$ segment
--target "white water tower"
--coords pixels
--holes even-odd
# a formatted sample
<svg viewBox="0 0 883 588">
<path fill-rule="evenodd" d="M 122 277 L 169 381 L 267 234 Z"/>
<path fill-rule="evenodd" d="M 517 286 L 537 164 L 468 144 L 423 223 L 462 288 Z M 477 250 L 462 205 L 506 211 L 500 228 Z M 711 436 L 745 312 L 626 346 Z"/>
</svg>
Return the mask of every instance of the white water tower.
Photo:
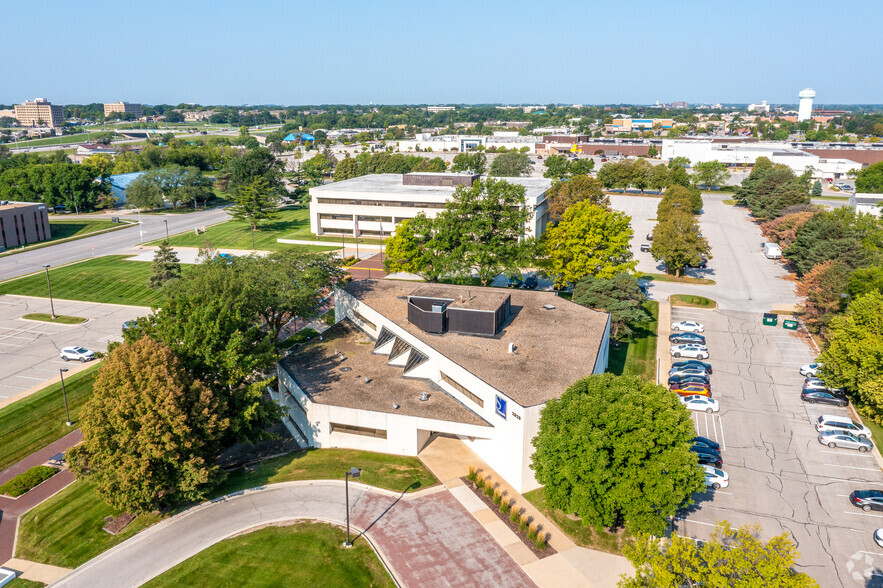
<svg viewBox="0 0 883 588">
<path fill-rule="evenodd" d="M 815 91 L 810 88 L 806 88 L 799 93 L 799 97 L 798 122 L 811 120 L 812 116 L 812 106 L 813 100 L 816 95 Z"/>
</svg>

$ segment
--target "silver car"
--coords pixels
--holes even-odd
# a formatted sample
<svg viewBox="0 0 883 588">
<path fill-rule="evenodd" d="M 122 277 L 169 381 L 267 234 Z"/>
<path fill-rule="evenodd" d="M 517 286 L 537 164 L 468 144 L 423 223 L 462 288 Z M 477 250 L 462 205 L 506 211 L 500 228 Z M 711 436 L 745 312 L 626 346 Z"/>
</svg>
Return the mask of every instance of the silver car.
<svg viewBox="0 0 883 588">
<path fill-rule="evenodd" d="M 872 442 L 866 439 L 858 437 L 846 431 L 837 430 L 821 431 L 817 439 L 821 444 L 826 445 L 831 448 L 840 447 L 859 450 L 861 452 L 867 452 L 873 448 Z"/>
</svg>

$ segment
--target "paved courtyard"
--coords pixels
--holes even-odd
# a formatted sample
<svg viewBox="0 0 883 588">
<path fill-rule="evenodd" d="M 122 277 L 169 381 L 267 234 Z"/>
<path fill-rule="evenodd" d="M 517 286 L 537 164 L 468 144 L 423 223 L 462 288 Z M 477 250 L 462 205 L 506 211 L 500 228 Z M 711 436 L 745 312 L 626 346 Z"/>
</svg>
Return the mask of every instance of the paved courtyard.
<svg viewBox="0 0 883 588">
<path fill-rule="evenodd" d="M 59 368 L 75 369 L 81 364 L 60 360 L 59 353 L 64 346 L 80 345 L 92 350 L 105 351 L 110 341 L 121 341 L 121 327 L 124 322 L 150 313 L 150 308 L 109 304 L 55 300 L 54 304 L 56 314 L 87 318 L 87 322 L 77 325 L 66 325 L 21 319 L 22 315 L 33 313 L 50 313 L 49 299 L 20 296 L 4 295 L 0 297 L 0 402 L 33 389 L 38 389 L 59 376 Z"/>
</svg>

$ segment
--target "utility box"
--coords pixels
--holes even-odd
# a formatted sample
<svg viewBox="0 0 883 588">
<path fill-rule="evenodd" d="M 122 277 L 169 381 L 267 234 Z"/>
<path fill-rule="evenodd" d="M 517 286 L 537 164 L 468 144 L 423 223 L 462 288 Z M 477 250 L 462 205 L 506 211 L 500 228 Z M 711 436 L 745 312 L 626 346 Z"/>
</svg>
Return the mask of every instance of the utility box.
<svg viewBox="0 0 883 588">
<path fill-rule="evenodd" d="M 763 318 L 763 324 L 766 326 L 776 326 L 778 322 L 778 315 L 774 313 L 764 313 Z"/>
<path fill-rule="evenodd" d="M 793 319 L 785 319 L 783 322 L 783 328 L 786 329 L 793 330 L 797 330 L 798 328 L 798 321 Z"/>
</svg>

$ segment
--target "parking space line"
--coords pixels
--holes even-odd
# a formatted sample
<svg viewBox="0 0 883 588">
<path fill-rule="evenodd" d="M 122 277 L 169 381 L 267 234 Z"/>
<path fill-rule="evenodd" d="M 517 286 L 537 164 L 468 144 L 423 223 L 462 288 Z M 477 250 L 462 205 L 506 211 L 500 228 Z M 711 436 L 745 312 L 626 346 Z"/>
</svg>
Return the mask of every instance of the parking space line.
<svg viewBox="0 0 883 588">
<path fill-rule="evenodd" d="M 883 515 L 879 515 L 871 514 L 863 512 L 856 512 L 844 511 L 843 510 L 844 514 L 850 514 L 860 516 L 868 516 L 878 518 L 883 518 Z"/>
<path fill-rule="evenodd" d="M 843 452 L 832 450 L 827 449 L 823 450 L 819 450 L 819 452 L 843 455 Z M 854 455 L 853 457 L 869 458 L 873 458 L 873 455 L 867 452 L 863 454 L 859 452 L 858 455 Z"/>
<path fill-rule="evenodd" d="M 863 470 L 868 471 L 880 471 L 880 468 L 866 468 L 854 466 L 835 464 L 822 464 L 829 467 L 839 467 L 846 468 Z"/>
<path fill-rule="evenodd" d="M 718 525 L 710 523 L 709 523 L 683 518 L 676 517 L 674 520 L 678 520 L 686 522 L 694 523 L 702 525 L 714 527 Z"/>
<path fill-rule="evenodd" d="M 718 415 L 718 423 L 720 427 L 720 442 L 722 451 L 726 451 L 726 447 L 724 434 L 724 430 L 722 422 L 720 415 Z"/>
<path fill-rule="evenodd" d="M 14 377 L 28 379 L 40 381 L 43 381 L 47 378 L 41 378 L 29 376 L 25 376 L 16 374 L 12 376 Z"/>
</svg>

